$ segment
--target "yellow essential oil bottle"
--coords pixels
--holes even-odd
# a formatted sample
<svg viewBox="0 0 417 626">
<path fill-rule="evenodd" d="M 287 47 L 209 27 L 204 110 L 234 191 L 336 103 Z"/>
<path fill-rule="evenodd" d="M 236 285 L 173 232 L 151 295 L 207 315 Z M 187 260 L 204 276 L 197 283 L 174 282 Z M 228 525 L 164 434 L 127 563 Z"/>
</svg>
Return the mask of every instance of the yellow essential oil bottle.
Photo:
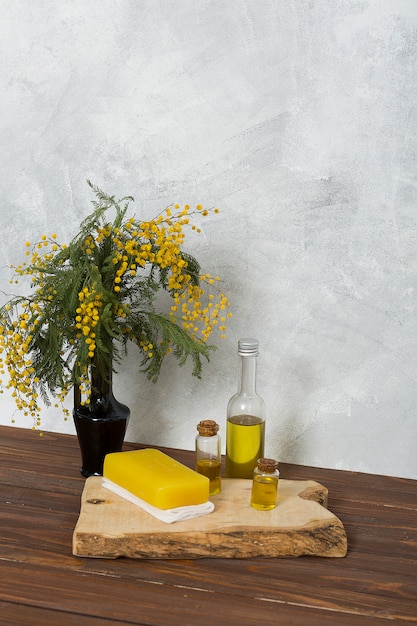
<svg viewBox="0 0 417 626">
<path fill-rule="evenodd" d="M 197 426 L 198 434 L 196 437 L 196 471 L 210 479 L 209 495 L 219 494 L 221 491 L 221 440 L 218 434 L 219 426 L 214 420 L 202 420 Z"/>
<path fill-rule="evenodd" d="M 254 470 L 253 475 L 253 480 L 251 498 L 251 506 L 256 509 L 261 510 L 270 510 L 275 508 L 277 500 L 278 486 L 279 477 L 278 464 L 275 460 L 267 458 L 262 458 L 257 460 L 257 466 Z"/>
<path fill-rule="evenodd" d="M 226 478 L 241 478 L 252 479 L 253 471 L 256 466 L 257 459 L 263 457 L 264 453 L 265 423 L 265 405 L 263 400 L 256 391 L 256 378 L 257 358 L 259 354 L 259 340 L 250 338 L 246 338 L 238 340 L 239 369 L 237 393 L 229 400 L 227 410 L 226 435 Z"/>
</svg>

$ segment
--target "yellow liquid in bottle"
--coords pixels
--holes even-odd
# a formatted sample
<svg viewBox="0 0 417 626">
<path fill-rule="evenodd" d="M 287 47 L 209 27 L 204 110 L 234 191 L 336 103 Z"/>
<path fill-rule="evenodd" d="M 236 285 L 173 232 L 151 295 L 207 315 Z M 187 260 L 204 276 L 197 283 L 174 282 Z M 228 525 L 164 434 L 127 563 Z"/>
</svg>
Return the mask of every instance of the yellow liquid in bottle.
<svg viewBox="0 0 417 626">
<path fill-rule="evenodd" d="M 254 508 L 260 510 L 268 510 L 272 509 L 276 506 L 278 482 L 278 477 L 272 476 L 259 475 L 254 477 L 252 486 L 251 505 Z"/>
<path fill-rule="evenodd" d="M 199 459 L 196 464 L 196 471 L 201 474 L 209 478 L 210 482 L 209 493 L 211 495 L 219 494 L 221 491 L 221 464 L 219 460 L 213 459 Z"/>
<path fill-rule="evenodd" d="M 257 459 L 263 457 L 264 444 L 265 422 L 258 417 L 250 415 L 239 415 L 228 418 L 226 430 L 226 476 L 230 478 L 252 478 L 254 469 L 257 463 Z"/>
</svg>

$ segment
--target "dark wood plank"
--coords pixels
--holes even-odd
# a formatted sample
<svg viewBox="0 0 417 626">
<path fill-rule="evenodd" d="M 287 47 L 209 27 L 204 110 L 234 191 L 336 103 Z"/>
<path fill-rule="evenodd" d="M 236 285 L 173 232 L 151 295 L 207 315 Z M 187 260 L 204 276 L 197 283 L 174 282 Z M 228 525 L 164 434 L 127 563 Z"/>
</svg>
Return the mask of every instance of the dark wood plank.
<svg viewBox="0 0 417 626">
<path fill-rule="evenodd" d="M 80 479 L 79 475 L 80 457 L 76 438 L 71 435 L 52 433 L 44 433 L 42 438 L 37 431 L 1 426 L 0 431 L 1 450 L 0 461 L 0 482 L 6 476 L 2 472 L 2 466 L 9 468 L 11 462 L 21 477 L 26 475 L 29 484 L 37 479 L 33 476 L 32 467 L 36 467 L 52 479 L 59 472 L 59 483 Z M 417 510 L 417 484 L 415 480 L 304 466 L 298 466 L 281 463 L 280 470 L 282 478 L 305 480 L 315 480 L 324 484 L 329 488 L 330 499 L 340 493 L 345 499 L 360 502 L 391 506 L 407 509 Z M 193 467 L 194 452 L 161 447 L 164 452 Z M 125 443 L 125 450 L 146 447 L 139 444 Z M 8 479 L 12 479 L 11 474 L 7 472 Z M 30 459 L 30 469 L 27 463 Z"/>
<path fill-rule="evenodd" d="M 353 472 L 284 464 L 280 464 L 280 473 L 284 478 L 299 479 L 305 479 L 306 475 L 319 482 L 325 481 L 331 492 L 328 497 L 340 495 L 349 500 L 364 503 L 372 503 L 377 505 L 394 506 L 407 510 L 417 510 L 417 480 Z"/>
<path fill-rule="evenodd" d="M 375 557 L 366 568 L 359 555 L 355 554 L 337 563 L 331 563 L 326 559 L 303 558 L 294 560 L 286 560 L 283 565 L 275 560 L 242 560 L 237 564 L 232 560 L 223 560 L 216 564 L 215 560 L 205 559 L 195 564 L 184 561 L 142 561 L 138 563 L 133 560 L 106 561 L 99 559 L 76 559 L 71 556 L 69 543 L 66 550 L 57 550 L 57 530 L 49 541 L 40 541 L 36 550 L 29 551 L 23 539 L 17 544 L 8 542 L 0 544 L 1 559 L 35 566 L 39 564 L 76 571 L 84 571 L 93 575 L 140 580 L 146 582 L 171 586 L 176 585 L 192 586 L 193 581 L 199 580 L 199 586 L 212 593 L 223 593 L 252 595 L 262 593 L 271 601 L 281 601 L 294 602 L 300 595 L 312 605 L 331 602 L 332 606 L 349 613 L 353 605 L 371 613 L 384 607 L 389 611 L 397 605 L 409 605 L 414 609 L 417 592 L 415 568 L 410 560 Z M 264 584 L 265 579 L 269 581 L 266 589 Z M 68 541 L 71 535 L 67 532 Z"/>
<path fill-rule="evenodd" d="M 50 528 L 45 532 L 48 515 L 41 517 L 40 521 L 33 522 L 33 514 L 29 514 L 16 530 L 8 523 L 10 539 L 0 546 L 0 554 L 3 560 L 9 559 L 15 562 L 47 565 L 74 571 L 85 571 L 92 575 L 105 576 L 121 579 L 128 578 L 170 587 L 181 584 L 185 589 L 199 581 L 199 587 L 211 593 L 256 595 L 263 594 L 264 599 L 271 602 L 298 603 L 302 602 L 319 607 L 323 605 L 345 613 L 360 610 L 371 615 L 377 611 L 384 612 L 402 619 L 411 618 L 415 612 L 415 599 L 417 595 L 416 578 L 408 560 L 397 561 L 393 567 L 392 558 L 383 563 L 380 557 L 370 560 L 371 569 L 366 569 L 362 560 L 354 553 L 349 561 L 348 556 L 342 563 L 332 566 L 327 559 L 309 559 L 287 560 L 283 568 L 276 560 L 239 562 L 239 577 L 236 579 L 236 561 L 224 560 L 217 568 L 209 558 L 196 565 L 181 561 L 166 562 L 144 561 L 139 565 L 130 560 L 108 561 L 89 559 L 75 559 L 69 554 L 72 528 L 68 523 L 63 533 L 61 522 L 56 529 Z M 38 547 L 36 551 L 29 549 L 33 543 Z M 397 574 L 401 572 L 401 584 Z M 266 588 L 264 580 L 269 580 Z"/>
<path fill-rule="evenodd" d="M 46 626 L 50 625 L 59 626 L 104 626 L 111 623 L 112 626 L 126 626 L 126 621 L 112 620 L 110 621 L 103 617 L 98 618 L 66 612 L 60 609 L 56 611 L 27 605 L 5 602 L 0 602 L 0 617 L 2 626 L 20 626 L 24 625 L 31 626 Z M 141 625 L 145 626 L 145 622 Z"/>
<path fill-rule="evenodd" d="M 36 623 L 49 624 L 114 624 L 214 624 L 227 614 L 227 624 L 251 625 L 263 620 L 265 624 L 291 624 L 314 626 L 318 624 L 346 625 L 413 624 L 417 623 L 417 481 L 281 464 L 281 475 L 290 478 L 315 480 L 329 488 L 329 508 L 343 521 L 348 535 L 349 551 L 345 559 L 324 559 L 304 556 L 298 559 L 169 561 L 78 559 L 71 555 L 72 532 L 78 516 L 84 479 L 79 474 L 80 457 L 76 438 L 47 432 L 40 438 L 38 433 L 10 427 L 0 427 L 0 607 L 2 624 Z M 169 454 L 192 467 L 193 452 L 163 448 Z M 34 618 L 31 622 L 25 619 L 32 609 Z M 126 444 L 126 450 L 142 446 Z"/>
<path fill-rule="evenodd" d="M 274 626 L 278 623 L 306 624 L 317 626 L 336 623 L 341 626 L 366 624 L 368 617 L 372 615 L 372 624 L 379 626 L 387 624 L 387 620 L 400 619 L 402 624 L 414 624 L 415 620 L 404 615 L 398 616 L 393 611 L 380 609 L 369 614 L 360 607 L 346 613 L 329 606 L 323 607 L 311 605 L 308 599 L 301 594 L 289 602 L 278 598 L 272 601 L 261 595 L 230 594 L 228 588 L 214 595 L 202 589 L 197 580 L 188 586 L 177 584 L 170 587 L 144 583 L 135 579 L 115 578 L 110 576 L 92 577 L 81 571 L 63 575 L 48 568 L 38 567 L 36 578 L 31 568 L 9 563 L 7 567 L 0 563 L 0 575 L 1 581 L 0 600 L 17 603 L 23 595 L 26 604 L 30 604 L 34 607 L 78 615 L 80 620 L 85 616 L 136 624 L 183 626 L 213 626 L 226 615 L 227 623 L 248 626 L 260 622 L 267 626 Z"/>
</svg>

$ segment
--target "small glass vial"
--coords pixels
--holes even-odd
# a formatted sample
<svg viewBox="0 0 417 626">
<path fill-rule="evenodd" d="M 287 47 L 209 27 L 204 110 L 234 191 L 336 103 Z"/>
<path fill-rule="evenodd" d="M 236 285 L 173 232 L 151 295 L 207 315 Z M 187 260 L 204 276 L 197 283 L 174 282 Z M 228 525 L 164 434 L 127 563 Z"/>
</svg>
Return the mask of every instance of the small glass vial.
<svg viewBox="0 0 417 626">
<path fill-rule="evenodd" d="M 279 474 L 278 467 L 278 463 L 273 459 L 265 458 L 257 459 L 257 467 L 254 469 L 251 499 L 251 506 L 256 509 L 261 510 L 270 510 L 275 508 L 277 500 Z"/>
<path fill-rule="evenodd" d="M 197 426 L 198 434 L 196 437 L 196 471 L 199 473 L 208 477 L 210 481 L 210 495 L 220 494 L 221 490 L 221 440 L 218 434 L 219 426 L 214 420 L 202 420 Z"/>
</svg>

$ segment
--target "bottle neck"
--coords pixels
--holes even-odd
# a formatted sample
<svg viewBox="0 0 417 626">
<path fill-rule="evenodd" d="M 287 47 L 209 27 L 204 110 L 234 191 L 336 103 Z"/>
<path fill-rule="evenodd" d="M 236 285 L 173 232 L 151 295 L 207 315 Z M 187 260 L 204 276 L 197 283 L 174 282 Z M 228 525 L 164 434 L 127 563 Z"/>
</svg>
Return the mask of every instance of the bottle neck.
<svg viewBox="0 0 417 626">
<path fill-rule="evenodd" d="M 254 395 L 256 392 L 256 383 L 257 361 L 255 356 L 239 356 L 240 364 L 239 373 L 238 390 L 239 394 Z"/>
</svg>

